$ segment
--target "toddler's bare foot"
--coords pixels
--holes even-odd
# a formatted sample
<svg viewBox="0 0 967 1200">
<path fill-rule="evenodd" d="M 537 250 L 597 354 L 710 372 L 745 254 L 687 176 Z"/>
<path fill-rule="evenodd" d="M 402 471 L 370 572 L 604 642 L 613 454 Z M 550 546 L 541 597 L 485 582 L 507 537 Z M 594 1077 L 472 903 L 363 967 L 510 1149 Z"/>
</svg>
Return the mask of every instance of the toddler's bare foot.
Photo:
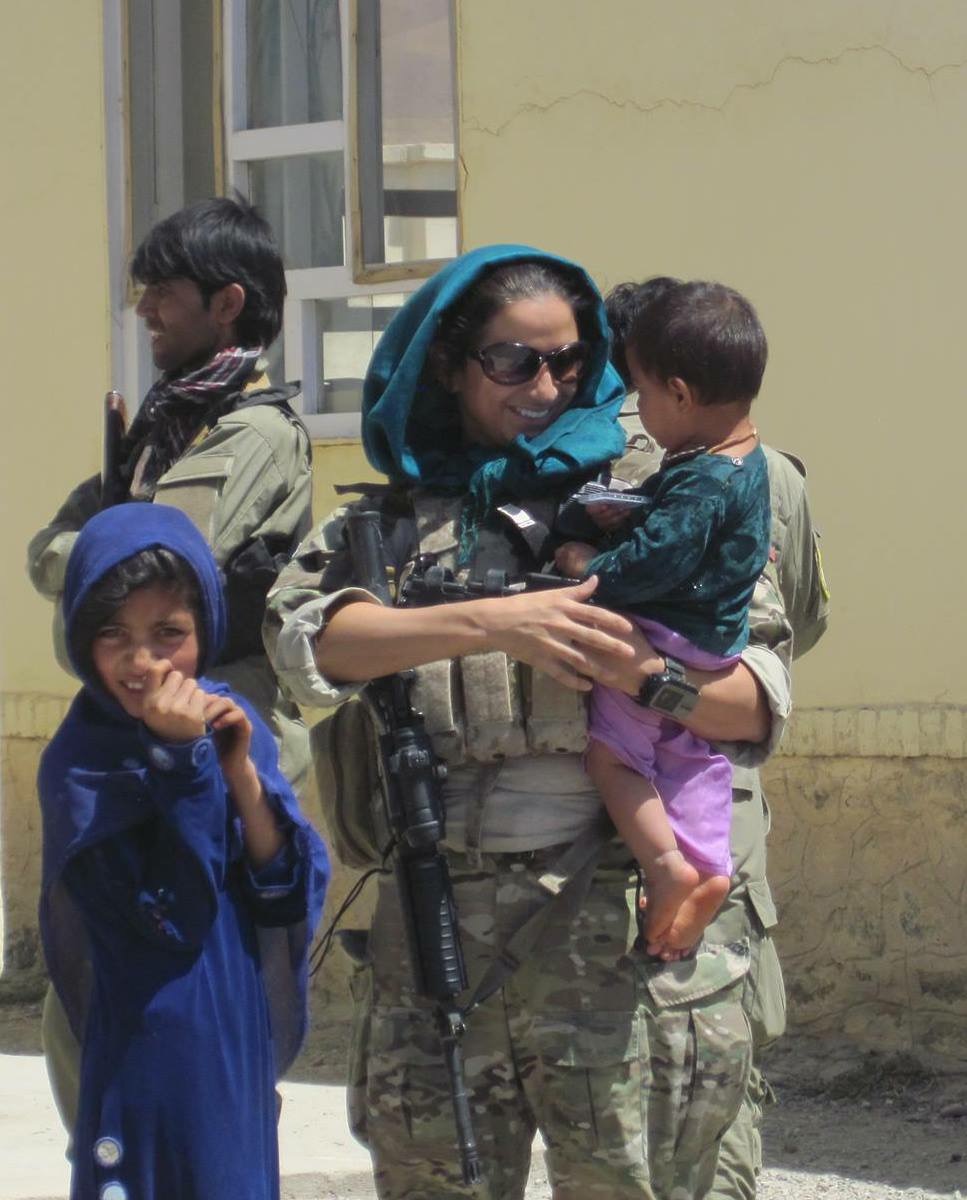
<svg viewBox="0 0 967 1200">
<path fill-rule="evenodd" d="M 645 911 L 645 933 L 649 946 L 664 940 L 683 903 L 700 885 L 700 876 L 696 869 L 686 861 L 678 849 L 661 854 L 645 867 L 647 890 L 647 905 Z"/>
<path fill-rule="evenodd" d="M 657 955 L 666 961 L 676 961 L 686 956 L 695 947 L 707 926 L 715 916 L 729 892 L 730 881 L 727 876 L 717 875 L 704 878 L 681 903 L 666 929 L 649 942 L 648 953 Z"/>
</svg>

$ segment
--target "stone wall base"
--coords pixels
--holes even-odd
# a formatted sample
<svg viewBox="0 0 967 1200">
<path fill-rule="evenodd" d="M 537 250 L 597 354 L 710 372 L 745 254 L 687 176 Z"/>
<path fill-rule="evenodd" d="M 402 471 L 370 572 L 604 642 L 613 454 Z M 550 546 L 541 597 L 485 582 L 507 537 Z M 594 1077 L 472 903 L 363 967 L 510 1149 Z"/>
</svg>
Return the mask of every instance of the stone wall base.
<svg viewBox="0 0 967 1200">
<path fill-rule="evenodd" d="M 967 921 L 963 910 L 967 893 L 967 760 L 942 758 L 778 757 L 764 771 L 765 788 L 774 814 L 769 847 L 769 874 L 781 914 L 777 941 L 786 977 L 790 1032 L 846 1038 L 867 1049 L 907 1052 L 960 1070 L 967 1065 Z"/>
</svg>

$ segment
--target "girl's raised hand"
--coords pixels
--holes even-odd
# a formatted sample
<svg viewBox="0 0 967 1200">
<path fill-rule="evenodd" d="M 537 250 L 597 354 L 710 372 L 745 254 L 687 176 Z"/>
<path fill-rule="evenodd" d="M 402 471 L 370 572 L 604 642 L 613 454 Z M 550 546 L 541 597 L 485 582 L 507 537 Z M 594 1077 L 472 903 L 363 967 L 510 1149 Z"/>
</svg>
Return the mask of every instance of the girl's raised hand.
<svg viewBox="0 0 967 1200">
<path fill-rule="evenodd" d="M 252 735 L 252 725 L 246 712 L 231 697 L 219 695 L 207 695 L 203 718 L 213 731 L 222 771 L 230 787 L 233 781 L 239 779 L 247 769 Z"/>
<path fill-rule="evenodd" d="M 171 742 L 187 742 L 202 736 L 206 733 L 205 706 L 208 696 L 199 686 L 196 680 L 172 668 L 168 660 L 160 659 L 147 666 L 141 715 L 144 723 L 157 738 Z"/>
<path fill-rule="evenodd" d="M 285 838 L 266 799 L 261 780 L 249 755 L 253 731 L 249 716 L 239 704 L 228 696 L 208 695 L 206 709 L 206 720 L 213 732 L 225 783 L 236 812 L 242 820 L 242 833 L 248 858 L 256 869 L 272 860 L 282 848 Z"/>
</svg>

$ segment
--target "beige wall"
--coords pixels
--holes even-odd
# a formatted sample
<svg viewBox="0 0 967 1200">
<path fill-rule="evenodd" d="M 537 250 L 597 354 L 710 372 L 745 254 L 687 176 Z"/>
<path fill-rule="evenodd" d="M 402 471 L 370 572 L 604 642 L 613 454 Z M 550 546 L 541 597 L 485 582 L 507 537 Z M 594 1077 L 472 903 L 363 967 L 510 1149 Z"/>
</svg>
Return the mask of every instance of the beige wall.
<svg viewBox="0 0 967 1200">
<path fill-rule="evenodd" d="M 2 199 L 5 283 L 0 321 L 4 337 L 5 404 L 0 469 L 0 551 L 3 563 L 0 677 L 3 756 L 0 874 L 4 893 L 5 990 L 17 986 L 15 967 L 29 973 L 37 967 L 36 912 L 39 853 L 38 817 L 32 783 L 43 738 L 54 730 L 64 703 L 51 695 L 73 690 L 53 659 L 50 646 L 50 606 L 36 597 L 22 569 L 29 535 L 49 519 L 70 484 L 97 468 L 100 401 L 109 379 L 109 328 L 101 26 L 101 0 L 61 0 L 41 4 L 28 0 L 9 0 L 0 7 L 0 40 L 6 49 L 0 89 L 4 136 Z"/>
<path fill-rule="evenodd" d="M 963 446 L 967 438 L 965 309 L 967 176 L 967 9 L 955 0 L 735 0 L 727 5 L 696 1 L 612 0 L 589 7 L 583 0 L 458 0 L 460 138 L 464 248 L 505 240 L 527 242 L 577 258 L 604 287 L 658 273 L 722 279 L 747 293 L 759 308 L 772 350 L 756 417 L 766 439 L 805 458 L 833 596 L 831 632 L 796 671 L 797 714 L 784 749 L 766 774 L 777 818 L 771 851 L 794 1026 L 828 1033 L 844 1026 L 856 1039 L 961 1057 L 967 1025 L 967 931 L 960 916 L 967 846 L 962 808 L 967 730 L 967 641 L 961 625 L 965 587 Z"/>
<path fill-rule="evenodd" d="M 66 480 L 75 481 L 96 469 L 99 451 L 99 412 L 109 373 L 109 319 L 100 0 L 62 0 L 49 4 L 12 0 L 0 6 L 0 39 L 7 48 L 0 84 L 5 149 L 2 191 L 5 278 L 0 323 L 4 336 L 5 403 L 0 491 L 2 509 L 3 603 L 0 649 L 4 695 L 64 690 L 64 678 L 50 656 L 48 620 L 38 618 L 38 601 L 22 569 L 29 535 L 48 520 L 64 496 Z M 9 734 L 25 716 L 4 704 L 3 727 Z"/>
<path fill-rule="evenodd" d="M 958 551 L 963 503 L 959 459 L 967 423 L 960 395 L 967 362 L 960 281 L 965 267 L 967 72 L 967 11 L 955 1 L 735 0 L 731 5 L 647 0 L 458 0 L 463 235 L 466 248 L 495 240 L 527 240 L 582 260 L 603 285 L 658 272 L 722 278 L 747 292 L 759 306 L 773 350 L 757 417 L 768 440 L 806 458 L 833 591 L 832 631 L 797 672 L 797 722 L 768 775 L 778 826 L 772 849 L 795 1023 L 822 1031 L 840 1019 L 861 1038 L 885 1028 L 899 1046 L 950 1051 L 967 1030 L 961 975 L 967 973 L 967 934 L 955 918 L 967 854 L 962 813 L 967 664 L 959 616 L 967 569 Z M 98 465 L 99 400 L 110 375 L 100 1 L 10 0 L 0 8 L 8 55 L 0 88 L 9 166 L 2 183 L 9 285 L 3 297 L 8 387 L 0 478 L 5 563 L 0 660 L 4 743 L 2 857 L 7 978 L 34 971 L 38 833 L 32 780 L 39 751 L 73 687 L 53 663 L 47 606 L 36 599 L 20 570 L 27 538 L 53 511 L 71 484 Z M 322 515 L 334 502 L 330 483 L 370 476 L 359 445 L 315 444 L 316 511 Z"/>
<path fill-rule="evenodd" d="M 826 640 L 797 673 L 798 699 L 803 707 L 902 709 L 948 707 L 942 732 L 916 730 L 912 752 L 963 753 L 967 738 L 961 711 L 967 700 L 967 638 L 959 634 L 967 561 L 957 548 L 964 505 L 962 451 L 967 425 L 963 284 L 967 261 L 962 219 L 967 199 L 967 9 L 953 0 L 812 0 L 737 0 L 727 5 L 639 0 L 589 6 L 581 0 L 462 0 L 459 16 L 463 236 L 466 249 L 495 239 L 524 241 L 574 256 L 605 286 L 657 273 L 719 278 L 746 292 L 757 304 L 771 343 L 771 359 L 756 415 L 766 439 L 805 458 L 821 527 L 837 619 Z M 840 753 L 856 749 L 862 733 L 844 715 L 819 748 Z M 876 751 L 889 754 L 896 731 L 888 715 L 881 734 L 868 716 L 863 735 Z"/>
</svg>

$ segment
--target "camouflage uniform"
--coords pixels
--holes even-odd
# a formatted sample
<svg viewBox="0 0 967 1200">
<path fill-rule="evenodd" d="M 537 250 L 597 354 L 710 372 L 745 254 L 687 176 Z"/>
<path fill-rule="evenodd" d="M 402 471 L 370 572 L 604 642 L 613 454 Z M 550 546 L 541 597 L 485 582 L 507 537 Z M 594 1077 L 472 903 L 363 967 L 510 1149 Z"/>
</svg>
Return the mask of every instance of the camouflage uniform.
<svg viewBox="0 0 967 1200">
<path fill-rule="evenodd" d="M 766 875 L 766 840 L 769 829 L 769 814 L 758 771 L 737 765 L 733 773 L 733 821 L 730 841 L 734 864 L 732 888 L 723 908 L 705 933 L 708 940 L 729 942 L 737 938 L 747 939 L 751 948 L 750 968 L 744 984 L 743 1003 L 751 1024 L 754 1049 L 757 1053 L 785 1031 L 785 994 L 781 969 L 771 933 L 779 921 Z M 767 447 L 777 579 L 793 634 L 793 658 L 806 654 L 826 630 L 829 598 L 805 488 L 805 468 L 799 459 Z M 754 1064 L 741 1111 L 722 1139 L 718 1167 L 709 1200 L 750 1200 L 756 1195 L 756 1178 L 762 1165 L 760 1127 L 763 1106 L 772 1096 L 761 1071 Z"/>
<path fill-rule="evenodd" d="M 718 1137 L 739 1109 L 752 1057 L 748 1028 L 738 995 L 749 961 L 746 945 L 706 947 L 695 959 L 670 967 L 655 966 L 629 949 L 635 936 L 635 877 L 623 846 L 609 846 L 581 903 L 550 925 L 537 952 L 523 963 L 502 988 L 469 1015 L 464 1043 L 465 1069 L 486 1188 L 464 1188 L 455 1151 L 452 1103 L 432 1013 L 412 992 L 408 962 L 398 953 L 405 940 L 394 881 L 382 880 L 371 936 L 369 962 L 359 968 L 353 986 L 366 1032 L 357 1038 L 349 1098 L 351 1130 L 372 1150 L 379 1196 L 395 1200 L 485 1195 L 506 1200 L 523 1195 L 535 1128 L 544 1136 L 549 1174 L 557 1200 L 691 1199 L 705 1193 L 714 1172 Z M 553 849 L 518 855 L 486 855 L 477 869 L 461 854 L 448 855 L 472 990 L 497 951 L 522 920 L 522 910 L 538 886 L 535 877 L 558 852 Z"/>
<path fill-rule="evenodd" d="M 508 1200 L 523 1193 L 534 1129 L 543 1135 L 556 1196 L 686 1200 L 706 1194 L 714 1175 L 719 1138 L 740 1110 L 751 1064 L 751 1034 L 742 1001 L 751 948 L 745 937 L 705 946 L 693 960 L 656 967 L 635 953 L 634 874 L 626 847 L 613 842 L 565 907 L 556 908 L 533 950 L 500 990 L 469 1015 L 465 1067 L 487 1188 L 471 1190 L 461 1184 L 450 1097 L 435 1028 L 426 1006 L 412 994 L 394 883 L 382 884 L 366 957 L 354 979 L 357 1008 L 350 1096 L 352 1129 L 371 1148 L 379 1195 L 385 1199 L 485 1195 Z M 417 669 L 419 701 L 438 752 L 452 764 L 492 762 L 494 757 L 580 750 L 584 741 L 584 712 L 577 695 L 501 655 L 485 654 Z M 311 645 L 331 606 L 366 595 L 354 590 L 343 543 L 345 509 L 327 519 L 303 545 L 268 598 L 265 641 L 280 679 L 298 701 L 320 707 L 339 703 L 361 689 L 330 684 L 315 668 Z M 507 855 L 482 853 L 448 850 L 472 990 L 479 975 L 502 949 L 560 846 Z M 772 570 L 758 587 L 750 619 L 753 639 L 743 658 L 761 681 L 774 713 L 774 739 L 789 709 L 785 662 L 791 642 Z M 456 501 L 435 498 L 411 492 L 416 514 L 386 521 L 386 552 L 399 574 L 418 546 L 454 566 Z M 473 574 L 495 565 L 517 574 L 521 565 L 507 541 L 490 541 L 481 532 Z M 758 762 L 769 747 L 731 747 L 732 756 Z M 343 763 L 366 754 L 353 745 L 336 746 Z"/>
<path fill-rule="evenodd" d="M 786 1020 L 785 993 L 781 969 L 772 936 L 779 919 L 766 875 L 766 841 L 769 830 L 769 812 L 757 769 L 734 764 L 732 828 L 730 837 L 733 871 L 731 892 L 705 935 L 707 942 L 727 944 L 745 940 L 750 948 L 750 964 L 743 985 L 743 1005 L 749 1019 L 756 1054 L 784 1033 Z M 813 647 L 827 628 L 829 597 L 805 487 L 806 468 L 798 458 L 765 445 L 769 472 L 775 578 L 793 634 L 792 657 L 796 659 Z M 754 1063 L 741 1109 L 722 1139 L 714 1183 L 709 1194 L 710 1200 L 750 1200 L 756 1195 L 756 1178 L 761 1168 L 761 1123 L 763 1106 L 773 1096 L 759 1068 Z M 622 411 L 622 423 L 629 435 L 629 451 L 614 469 L 617 476 L 636 482 L 658 467 L 658 449 L 640 427 L 634 403 Z"/>
<path fill-rule="evenodd" d="M 158 481 L 154 500 L 184 510 L 209 541 L 220 567 L 238 550 L 255 539 L 294 541 L 305 534 L 311 525 L 311 474 L 308 436 L 303 427 L 287 418 L 273 404 L 255 404 L 225 414 L 190 447 Z M 281 768 L 297 791 L 306 784 L 309 768 L 308 734 L 296 707 L 282 694 L 265 654 L 250 654 L 213 668 L 208 676 L 225 682 L 253 703 L 279 743 Z M 65 670 L 72 671 L 66 652 L 60 599 L 68 557 L 81 526 L 100 509 L 100 479 L 97 475 L 75 487 L 50 523 L 33 537 L 28 548 L 28 572 L 39 593 L 54 601 L 54 638 L 56 657 Z M 56 993 L 49 987 L 44 1002 L 42 1033 L 48 1072 L 57 1105 L 67 1129 L 72 1130 L 76 1113 L 80 1049 Z M 246 387 L 246 393 L 269 387 L 263 376 Z"/>
</svg>

